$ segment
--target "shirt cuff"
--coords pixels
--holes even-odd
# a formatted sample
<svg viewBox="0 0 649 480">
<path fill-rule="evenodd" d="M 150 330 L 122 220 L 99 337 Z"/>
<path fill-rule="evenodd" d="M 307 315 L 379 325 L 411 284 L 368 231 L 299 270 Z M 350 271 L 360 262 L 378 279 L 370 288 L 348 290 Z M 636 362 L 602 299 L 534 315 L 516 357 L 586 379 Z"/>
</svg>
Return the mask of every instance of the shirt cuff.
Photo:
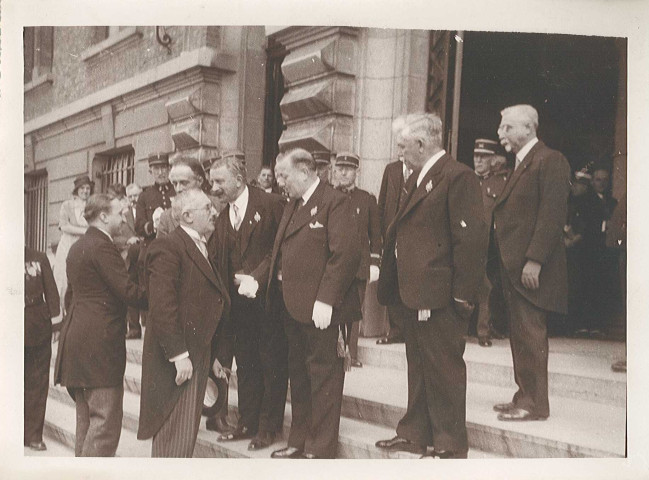
<svg viewBox="0 0 649 480">
<path fill-rule="evenodd" d="M 170 359 L 169 360 L 170 362 L 174 362 L 187 358 L 189 358 L 189 354 L 187 351 Z"/>
</svg>

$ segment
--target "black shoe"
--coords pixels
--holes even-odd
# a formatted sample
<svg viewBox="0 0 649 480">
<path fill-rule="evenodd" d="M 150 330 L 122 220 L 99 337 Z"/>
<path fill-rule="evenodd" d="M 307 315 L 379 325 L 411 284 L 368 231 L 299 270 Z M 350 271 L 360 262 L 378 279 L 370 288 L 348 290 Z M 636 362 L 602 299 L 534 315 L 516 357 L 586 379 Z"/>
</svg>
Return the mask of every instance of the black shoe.
<svg viewBox="0 0 649 480">
<path fill-rule="evenodd" d="M 244 426 L 237 426 L 235 429 L 229 432 L 222 433 L 217 440 L 220 442 L 235 441 L 243 439 L 247 439 L 251 438 L 255 435 L 248 427 Z"/>
<path fill-rule="evenodd" d="M 396 336 L 389 336 L 383 337 L 377 340 L 376 343 L 378 345 L 382 345 L 400 343 L 404 343 L 405 341 L 403 337 L 399 335 L 394 335 Z"/>
<path fill-rule="evenodd" d="M 420 445 L 402 437 L 396 436 L 391 439 L 377 441 L 375 444 L 376 447 L 386 450 L 395 451 L 401 451 L 413 453 L 424 454 L 426 450 L 425 446 Z"/>
<path fill-rule="evenodd" d="M 131 330 L 126 334 L 126 338 L 127 340 L 134 339 L 140 339 L 142 338 L 142 334 L 141 330 Z"/>
<path fill-rule="evenodd" d="M 514 409 L 504 412 L 499 413 L 497 418 L 501 421 L 529 421 L 546 420 L 548 416 L 543 416 L 537 415 L 527 410 L 518 408 L 514 408 Z"/>
<path fill-rule="evenodd" d="M 621 372 L 626 373 L 627 371 L 627 361 L 625 360 L 614 362 L 611 366 L 612 371 L 617 372 Z"/>
<path fill-rule="evenodd" d="M 248 446 L 248 450 L 259 450 L 267 448 L 274 443 L 275 437 L 275 432 L 259 432 L 250 442 Z"/>
<path fill-rule="evenodd" d="M 489 337 L 479 337 L 479 345 L 482 347 L 491 347 L 492 345 L 492 343 Z"/>
<path fill-rule="evenodd" d="M 362 368 L 363 364 L 357 359 L 351 359 L 351 366 L 353 367 Z"/>
<path fill-rule="evenodd" d="M 467 459 L 467 452 L 457 452 L 442 450 L 433 450 L 426 453 L 419 458 L 424 459 Z"/>
<path fill-rule="evenodd" d="M 516 407 L 513 402 L 510 402 L 506 403 L 500 403 L 493 406 L 493 410 L 497 412 L 508 412 L 512 410 L 516 409 Z"/>
<path fill-rule="evenodd" d="M 229 433 L 236 428 L 230 425 L 224 417 L 218 417 L 211 417 L 207 419 L 206 424 L 206 429 L 211 431 L 215 431 L 222 434 Z"/>
<path fill-rule="evenodd" d="M 31 450 L 40 451 L 44 451 L 48 450 L 46 444 L 42 441 L 35 441 L 31 442 L 27 445 Z"/>
<path fill-rule="evenodd" d="M 289 458 L 291 459 L 300 458 L 304 458 L 303 451 L 293 447 L 287 447 L 273 452 L 272 451 L 271 458 L 281 459 L 285 459 Z"/>
<path fill-rule="evenodd" d="M 319 458 L 315 455 L 310 453 L 304 453 L 302 456 L 302 458 L 307 459 L 317 459 Z"/>
</svg>

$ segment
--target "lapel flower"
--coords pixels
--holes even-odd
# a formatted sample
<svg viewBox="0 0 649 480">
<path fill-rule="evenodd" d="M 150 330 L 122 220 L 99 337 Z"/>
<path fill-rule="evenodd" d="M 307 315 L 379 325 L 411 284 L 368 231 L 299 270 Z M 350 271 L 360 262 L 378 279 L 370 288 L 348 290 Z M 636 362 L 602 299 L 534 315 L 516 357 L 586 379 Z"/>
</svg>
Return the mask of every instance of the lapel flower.
<svg viewBox="0 0 649 480">
<path fill-rule="evenodd" d="M 261 216 L 260 216 L 259 212 L 255 212 L 254 219 L 257 223 L 258 222 L 261 220 Z"/>
<path fill-rule="evenodd" d="M 426 184 L 425 188 L 428 194 L 429 193 L 430 193 L 433 188 L 432 184 L 432 180 L 428 180 L 430 181 Z"/>
<path fill-rule="evenodd" d="M 318 210 L 317 211 L 317 206 L 314 206 L 311 210 L 310 212 L 311 216 L 315 216 L 316 215 Z"/>
<path fill-rule="evenodd" d="M 360 209 L 358 206 L 356 210 L 358 216 L 359 214 L 360 216 Z"/>
</svg>

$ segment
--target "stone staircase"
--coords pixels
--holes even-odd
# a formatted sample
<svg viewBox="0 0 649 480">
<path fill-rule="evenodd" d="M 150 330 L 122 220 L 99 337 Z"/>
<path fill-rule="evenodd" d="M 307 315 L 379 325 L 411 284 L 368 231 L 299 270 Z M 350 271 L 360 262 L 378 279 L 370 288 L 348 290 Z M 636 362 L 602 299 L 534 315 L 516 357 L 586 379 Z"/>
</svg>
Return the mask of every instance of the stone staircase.
<svg viewBox="0 0 649 480">
<path fill-rule="evenodd" d="M 495 340 L 492 348 L 482 348 L 470 339 L 465 353 L 468 375 L 467 408 L 467 425 L 470 445 L 469 458 L 596 457 L 625 457 L 626 401 L 626 374 L 611 372 L 610 364 L 625 356 L 625 344 L 617 342 L 565 339 L 550 339 L 549 375 L 551 416 L 548 420 L 539 422 L 498 422 L 492 404 L 510 400 L 515 388 L 508 340 Z M 377 346 L 374 339 L 360 338 L 359 357 L 364 367 L 346 374 L 338 450 L 338 458 L 417 458 L 409 454 L 384 452 L 374 447 L 375 440 L 393 437 L 396 424 L 405 411 L 407 403 L 407 386 L 405 349 L 404 344 Z M 128 340 L 123 429 L 117 456 L 149 457 L 151 449 L 150 441 L 136 441 L 139 407 L 142 349 L 142 341 Z M 194 456 L 199 457 L 268 458 L 272 450 L 283 447 L 290 427 L 291 413 L 289 394 L 284 423 L 284 436 L 268 449 L 256 452 L 247 451 L 248 440 L 218 443 L 216 433 L 206 430 L 202 421 Z M 75 416 L 74 404 L 64 387 L 50 387 L 46 418 L 45 434 L 49 440 L 74 449 Z M 230 423 L 236 423 L 237 381 L 234 373 L 230 383 Z"/>
</svg>

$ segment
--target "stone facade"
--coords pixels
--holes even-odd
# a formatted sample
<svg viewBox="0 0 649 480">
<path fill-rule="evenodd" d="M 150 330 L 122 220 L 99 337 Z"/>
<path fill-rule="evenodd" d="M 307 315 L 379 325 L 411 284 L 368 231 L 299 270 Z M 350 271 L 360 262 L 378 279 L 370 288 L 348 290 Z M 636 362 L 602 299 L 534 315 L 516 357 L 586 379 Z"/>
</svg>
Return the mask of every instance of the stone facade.
<svg viewBox="0 0 649 480">
<path fill-rule="evenodd" d="M 135 181 L 142 185 L 151 184 L 146 159 L 153 152 L 169 152 L 172 159 L 181 154 L 206 160 L 224 150 L 236 148 L 246 150 L 249 168 L 255 173 L 261 165 L 265 69 L 265 33 L 263 27 L 167 27 L 166 32 L 172 39 L 169 51 L 156 41 L 156 27 L 121 27 L 102 40 L 97 41 L 98 30 L 108 27 L 54 27 L 51 71 L 30 81 L 25 87 L 25 174 L 46 170 L 48 175 L 47 244 L 58 243 L 58 215 L 61 202 L 70 197 L 73 177 L 86 172 L 96 178 L 108 155 L 127 150 L 134 152 Z"/>
</svg>

